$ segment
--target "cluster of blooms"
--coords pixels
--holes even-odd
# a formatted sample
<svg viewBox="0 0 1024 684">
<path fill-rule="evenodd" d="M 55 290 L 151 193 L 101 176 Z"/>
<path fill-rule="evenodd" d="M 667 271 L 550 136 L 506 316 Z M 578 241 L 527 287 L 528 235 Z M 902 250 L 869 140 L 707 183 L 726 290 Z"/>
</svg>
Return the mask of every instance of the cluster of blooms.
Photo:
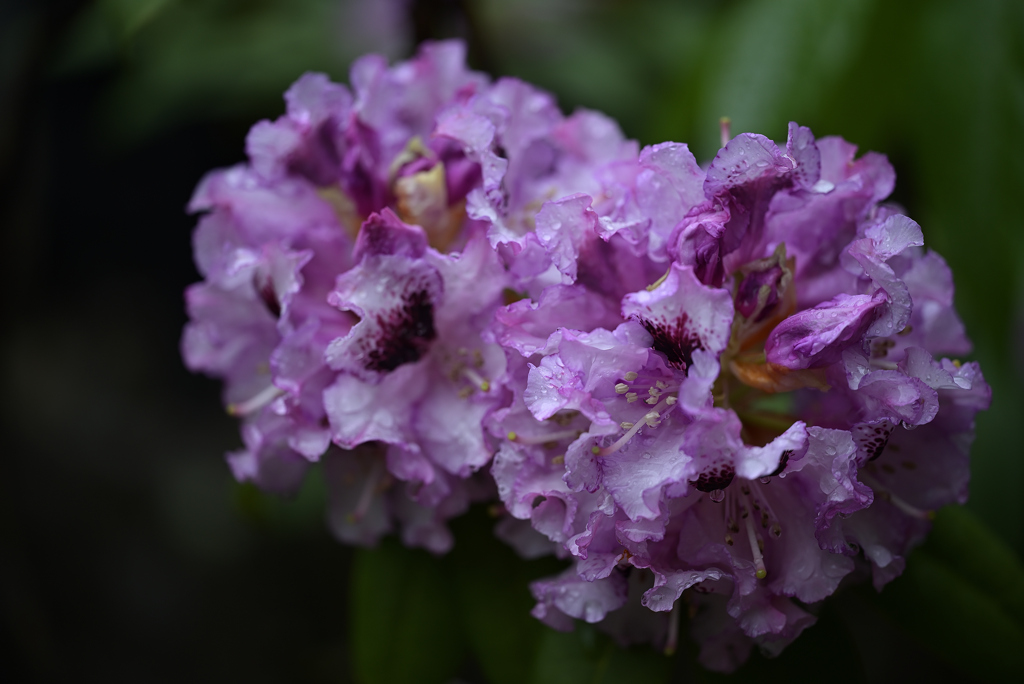
<svg viewBox="0 0 1024 684">
<path fill-rule="evenodd" d="M 454 543 L 445 523 L 475 501 L 499 501 L 497 534 L 527 557 L 552 553 L 571 563 L 562 575 L 534 583 L 535 616 L 558 629 L 572 629 L 573 619 L 598 622 L 622 640 L 674 646 L 680 610 L 687 612 L 705 666 L 729 671 L 756 646 L 775 653 L 815 620 L 808 607 L 834 592 L 844 579 L 871 575 L 877 588 L 901 573 L 908 550 L 925 536 L 933 509 L 965 499 L 975 414 L 989 403 L 989 390 L 977 365 L 943 358 L 971 348 L 953 305 L 952 273 L 939 255 L 925 250 L 919 225 L 883 202 L 893 189 L 894 174 L 887 160 L 791 123 L 785 147 L 753 133 L 729 138 L 709 166 L 699 166 L 685 144 L 664 143 L 639 150 L 606 116 L 583 110 L 565 118 L 549 95 L 515 79 L 490 80 L 465 68 L 462 45 L 439 42 L 393 68 L 372 55 L 353 65 L 350 90 L 319 75 L 305 75 L 286 93 L 287 114 L 254 127 L 247 140 L 249 163 L 208 175 L 189 206 L 204 213 L 195 234 L 195 257 L 204 281 L 189 288 L 183 350 L 188 367 L 223 378 L 229 412 L 241 417 L 245 449 L 227 456 L 235 477 L 277 492 L 293 491 L 312 463 L 322 460 L 330 493 L 329 525 L 343 542 L 370 545 L 397 526 L 405 543 L 443 553 Z"/>
</svg>

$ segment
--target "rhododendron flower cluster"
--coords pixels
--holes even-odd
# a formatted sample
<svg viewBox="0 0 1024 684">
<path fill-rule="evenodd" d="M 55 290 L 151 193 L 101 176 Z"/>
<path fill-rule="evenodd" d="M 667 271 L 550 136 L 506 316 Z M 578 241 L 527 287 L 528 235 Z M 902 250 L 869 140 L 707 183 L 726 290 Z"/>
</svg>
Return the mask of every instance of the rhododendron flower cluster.
<svg viewBox="0 0 1024 684">
<path fill-rule="evenodd" d="M 311 73 L 286 92 L 287 114 L 255 126 L 247 139 L 248 163 L 209 174 L 198 187 L 189 208 L 203 212 L 193 243 L 202 281 L 188 289 L 183 353 L 189 367 L 222 378 L 228 411 L 241 418 L 244 448 L 227 456 L 236 478 L 275 492 L 295 491 L 311 464 L 322 461 L 330 493 L 329 525 L 343 542 L 371 545 L 395 529 L 406 543 L 443 554 L 454 542 L 445 522 L 476 501 L 490 501 L 499 518 L 495 532 L 527 558 L 551 553 L 567 562 L 564 573 L 533 584 L 534 615 L 556 629 L 572 629 L 575 618 L 600 624 L 622 641 L 674 648 L 683 612 L 708 668 L 733 670 L 755 646 L 775 654 L 815 620 L 813 606 L 846 582 L 870 576 L 878 589 L 902 572 L 908 550 L 924 538 L 934 509 L 966 499 L 975 414 L 988 406 L 990 393 L 977 364 L 956 361 L 971 349 L 953 305 L 952 273 L 940 256 L 924 248 L 921 227 L 885 201 L 894 188 L 894 172 L 885 158 L 791 123 L 784 145 L 755 134 L 723 135 L 723 148 L 702 167 L 684 144 L 668 142 L 640 149 L 606 116 L 584 109 L 566 118 L 550 95 L 516 79 L 491 80 L 466 69 L 461 43 L 426 44 L 414 59 L 389 68 L 380 57 L 364 57 L 352 68 L 350 89 Z"/>
</svg>

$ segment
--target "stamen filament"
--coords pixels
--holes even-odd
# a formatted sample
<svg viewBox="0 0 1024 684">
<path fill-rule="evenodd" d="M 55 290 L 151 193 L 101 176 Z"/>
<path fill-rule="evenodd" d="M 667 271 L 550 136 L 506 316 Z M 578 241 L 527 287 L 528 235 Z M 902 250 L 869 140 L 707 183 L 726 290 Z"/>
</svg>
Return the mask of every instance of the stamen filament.
<svg viewBox="0 0 1024 684">
<path fill-rule="evenodd" d="M 759 504 L 764 510 L 768 514 L 769 522 L 779 523 L 779 519 L 772 508 L 767 498 L 758 483 L 751 481 L 750 483 L 757 495 Z"/>
<path fill-rule="evenodd" d="M 488 392 L 490 388 L 490 383 L 477 372 L 473 369 L 465 366 L 461 371 L 462 375 L 472 382 L 475 385 L 483 392 Z"/>
<path fill-rule="evenodd" d="M 753 557 L 755 566 L 755 574 L 758 579 L 764 579 L 767 575 L 767 573 L 762 554 L 756 538 L 753 523 L 753 516 L 746 516 L 746 522 L 747 536 Z"/>
<path fill-rule="evenodd" d="M 664 653 L 667 656 L 671 656 L 676 652 L 678 641 L 680 603 L 678 599 L 673 605 L 669 617 L 668 631 Z"/>
<path fill-rule="evenodd" d="M 901 511 L 912 517 L 922 520 L 934 520 L 935 516 L 935 511 L 923 510 L 907 502 L 898 496 L 894 494 L 880 483 L 875 477 L 865 470 L 861 470 L 858 475 L 862 481 L 873 489 L 878 496 L 889 501 Z"/>
<path fill-rule="evenodd" d="M 661 410 L 668 406 L 667 400 L 663 400 L 660 404 L 650 411 L 645 414 L 644 419 L 634 424 L 628 431 L 612 444 L 604 448 L 595 448 L 594 453 L 600 456 L 606 456 L 616 452 L 624 446 L 643 426 L 651 424 L 652 428 L 661 418 Z"/>
<path fill-rule="evenodd" d="M 379 460 L 375 460 L 368 475 L 355 510 L 350 515 L 350 519 L 354 522 L 359 522 L 367 513 L 372 503 L 373 497 L 382 473 L 382 462 Z"/>
<path fill-rule="evenodd" d="M 517 433 L 510 431 L 507 436 L 510 441 L 525 445 L 541 445 L 566 439 L 576 439 L 581 433 L 577 430 L 564 430 L 531 437 L 522 436 Z"/>
<path fill-rule="evenodd" d="M 247 400 L 242 402 L 229 404 L 226 409 L 229 415 L 240 417 L 249 415 L 263 408 L 277 398 L 285 393 L 284 391 L 274 385 L 270 385 Z"/>
</svg>

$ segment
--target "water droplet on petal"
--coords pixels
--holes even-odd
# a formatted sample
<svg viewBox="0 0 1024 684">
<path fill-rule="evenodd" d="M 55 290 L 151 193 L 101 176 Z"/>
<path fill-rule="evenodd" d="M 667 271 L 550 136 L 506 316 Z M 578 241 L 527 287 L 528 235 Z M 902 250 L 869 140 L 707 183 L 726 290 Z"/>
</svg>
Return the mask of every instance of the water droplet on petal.
<svg viewBox="0 0 1024 684">
<path fill-rule="evenodd" d="M 759 478 L 759 482 L 766 485 L 770 483 L 772 477 L 768 476 L 764 476 L 764 477 Z"/>
<path fill-rule="evenodd" d="M 643 459 L 648 460 L 653 456 L 650 452 L 645 452 L 641 455 Z"/>
<path fill-rule="evenodd" d="M 589 623 L 594 623 L 600 621 L 603 616 L 603 612 L 600 603 L 596 601 L 588 601 L 584 602 L 583 615 L 584 620 Z"/>
<path fill-rule="evenodd" d="M 725 497 L 725 491 L 722 489 L 718 489 L 716 490 L 712 490 L 709 495 L 710 499 L 715 503 L 719 503 L 723 501 Z"/>
</svg>

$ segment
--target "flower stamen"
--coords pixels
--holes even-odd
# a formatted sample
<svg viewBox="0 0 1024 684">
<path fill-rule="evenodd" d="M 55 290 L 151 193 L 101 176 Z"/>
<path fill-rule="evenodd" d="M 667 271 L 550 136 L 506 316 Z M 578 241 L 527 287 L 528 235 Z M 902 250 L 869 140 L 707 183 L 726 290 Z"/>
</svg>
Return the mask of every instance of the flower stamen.
<svg viewBox="0 0 1024 684">
<path fill-rule="evenodd" d="M 767 575 L 762 553 L 754 528 L 752 516 L 746 516 L 746 528 L 748 541 L 750 546 L 753 557 L 755 568 L 755 574 L 758 579 L 764 579 Z"/>
<path fill-rule="evenodd" d="M 467 379 L 483 392 L 488 392 L 490 389 L 490 382 L 482 376 L 475 370 L 469 367 L 463 367 L 461 370 L 461 375 Z"/>
<path fill-rule="evenodd" d="M 507 432 L 507 437 L 510 441 L 529 446 L 542 445 L 560 441 L 566 439 L 576 439 L 581 433 L 577 430 L 563 430 L 530 437 L 520 435 L 513 431 Z"/>
<path fill-rule="evenodd" d="M 724 116 L 719 119 L 720 131 L 720 135 L 721 147 L 726 147 L 731 139 L 731 118 Z"/>
<path fill-rule="evenodd" d="M 935 519 L 935 512 L 930 510 L 924 510 L 912 505 L 893 493 L 881 484 L 875 477 L 865 470 L 861 470 L 858 474 L 861 480 L 866 484 L 872 488 L 877 496 L 882 499 L 890 502 L 902 512 L 917 519 L 930 521 Z"/>
<path fill-rule="evenodd" d="M 677 648 L 679 628 L 679 601 L 677 600 L 673 605 L 672 609 L 669 616 L 668 632 L 664 652 L 665 656 L 670 656 L 674 654 Z"/>
<path fill-rule="evenodd" d="M 226 410 L 229 415 L 237 417 L 242 417 L 247 416 L 260 410 L 285 393 L 284 391 L 274 385 L 270 385 L 250 398 L 242 402 L 228 404 Z"/>
<path fill-rule="evenodd" d="M 662 416 L 660 411 L 669 406 L 667 400 L 664 400 L 653 409 L 645 414 L 642 420 L 632 425 L 627 432 L 612 444 L 605 448 L 594 447 L 594 453 L 600 456 L 606 456 L 614 453 L 626 445 L 639 430 L 646 425 L 650 427 L 657 427 L 660 423 Z"/>
<path fill-rule="evenodd" d="M 382 475 L 383 466 L 381 460 L 375 460 L 368 475 L 355 510 L 349 516 L 350 522 L 359 522 L 367 513 L 372 503 L 373 498 Z"/>
</svg>

